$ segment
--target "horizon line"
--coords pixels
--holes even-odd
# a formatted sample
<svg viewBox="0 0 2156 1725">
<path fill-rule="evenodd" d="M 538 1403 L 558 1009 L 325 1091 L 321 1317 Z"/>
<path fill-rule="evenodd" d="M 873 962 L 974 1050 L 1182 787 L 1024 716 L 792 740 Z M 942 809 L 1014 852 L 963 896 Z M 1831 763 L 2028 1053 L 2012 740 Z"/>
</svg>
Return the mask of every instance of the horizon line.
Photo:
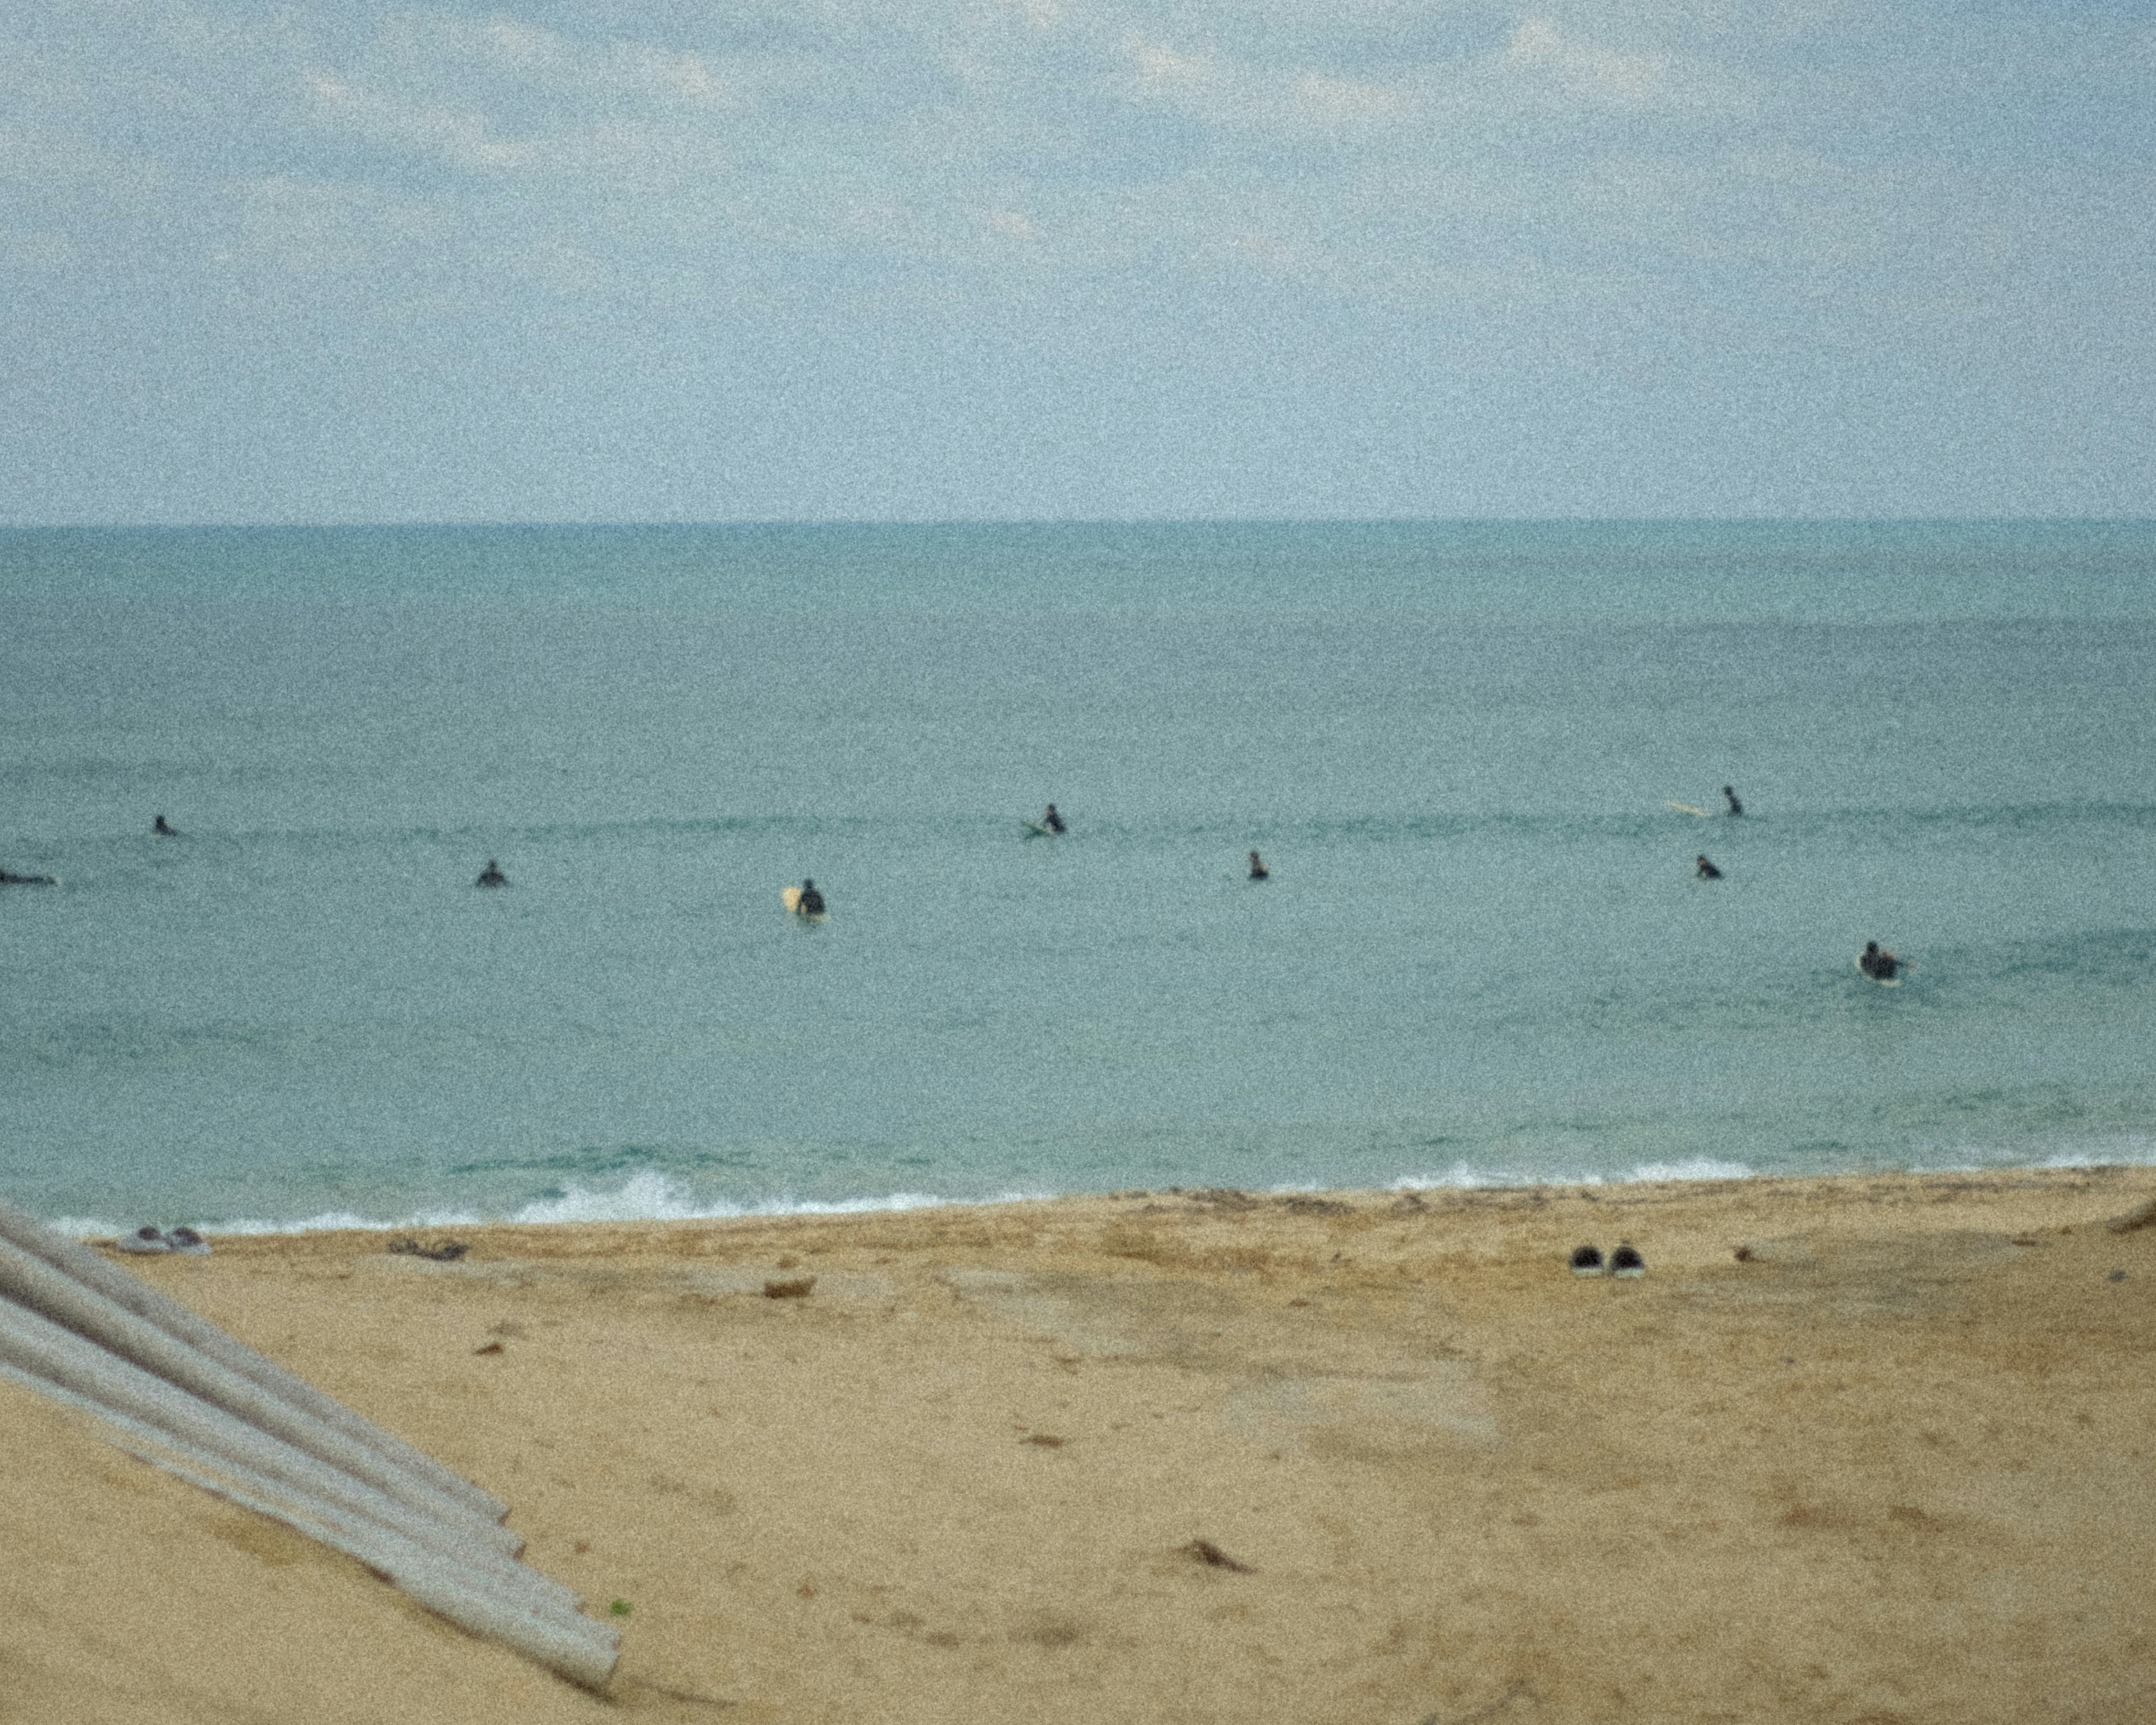
<svg viewBox="0 0 2156 1725">
<path fill-rule="evenodd" d="M 715 518 L 517 518 L 362 519 L 0 521 L 0 533 L 80 532 L 215 532 L 459 531 L 578 531 L 1015 528 L 1509 526 L 2156 526 L 2156 515 L 1638 515 L 1551 514 L 1548 515 L 1375 516 L 825 516 Z"/>
</svg>

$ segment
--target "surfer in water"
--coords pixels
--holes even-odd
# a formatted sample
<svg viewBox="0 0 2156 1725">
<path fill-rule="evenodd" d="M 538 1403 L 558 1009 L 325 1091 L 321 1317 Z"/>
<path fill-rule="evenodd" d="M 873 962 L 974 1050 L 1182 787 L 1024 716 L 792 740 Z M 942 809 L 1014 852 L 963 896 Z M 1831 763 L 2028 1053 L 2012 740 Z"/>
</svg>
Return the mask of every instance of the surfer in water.
<svg viewBox="0 0 2156 1725">
<path fill-rule="evenodd" d="M 1717 880 L 1723 878 L 1722 872 L 1704 854 L 1696 856 L 1696 874 L 1700 880 Z"/>
<path fill-rule="evenodd" d="M 1269 878 L 1269 871 L 1257 851 L 1254 850 L 1249 853 L 1250 870 L 1248 878 L 1252 880 L 1264 880 Z"/>
<path fill-rule="evenodd" d="M 1867 941 L 1857 963 L 1864 974 L 1882 982 L 1893 979 L 1902 964 L 1895 953 L 1881 948 L 1877 941 Z"/>
<path fill-rule="evenodd" d="M 154 817 L 152 829 L 153 834 L 163 836 L 182 836 L 179 831 L 169 824 L 166 817 L 161 813 Z"/>
<path fill-rule="evenodd" d="M 56 878 L 44 875 L 25 875 L 13 873 L 0 868 L 0 885 L 49 886 L 57 884 Z"/>
<path fill-rule="evenodd" d="M 825 913 L 825 902 L 820 892 L 815 888 L 813 879 L 804 877 L 798 898 L 794 907 L 797 914 L 804 916 L 822 915 Z"/>
<path fill-rule="evenodd" d="M 510 883 L 496 860 L 490 859 L 486 866 L 474 884 L 481 888 L 495 888 L 505 887 Z"/>
<path fill-rule="evenodd" d="M 1725 800 L 1727 814 L 1732 817 L 1741 817 L 1743 814 L 1743 809 L 1732 786 L 1726 784 L 1722 788 L 1722 793 Z"/>
<path fill-rule="evenodd" d="M 1065 825 L 1055 804 L 1051 803 L 1047 805 L 1041 824 L 1049 833 L 1060 835 L 1066 832 Z"/>
</svg>

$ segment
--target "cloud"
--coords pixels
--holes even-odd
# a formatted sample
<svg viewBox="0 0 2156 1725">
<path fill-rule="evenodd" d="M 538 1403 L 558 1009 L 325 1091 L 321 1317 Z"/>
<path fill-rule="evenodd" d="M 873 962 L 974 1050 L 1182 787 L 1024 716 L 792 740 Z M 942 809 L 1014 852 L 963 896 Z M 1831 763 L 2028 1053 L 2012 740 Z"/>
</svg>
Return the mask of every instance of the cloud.
<svg viewBox="0 0 2156 1725">
<path fill-rule="evenodd" d="M 485 115 L 370 89 L 341 77 L 317 73 L 306 80 L 323 124 L 349 131 L 371 143 L 434 157 L 455 167 L 480 172 L 499 172 L 526 166 L 537 157 L 532 146 L 499 138 Z"/>
<path fill-rule="evenodd" d="M 1523 19 L 1515 28 L 1502 55 L 1506 65 L 1547 78 L 1567 92 L 1621 106 L 1645 105 L 1663 95 L 1669 81 L 1668 57 L 1614 53 L 1573 41 L 1547 18 Z"/>
<path fill-rule="evenodd" d="M 1704 58 L 1663 51 L 1628 52 L 1604 47 L 1574 36 L 1548 17 L 1529 17 L 1515 25 L 1497 58 L 1498 67 L 1520 85 L 1573 105 L 1621 113 L 1735 112 L 1750 105 L 1756 95 L 1755 81 Z"/>
<path fill-rule="evenodd" d="M 785 307 L 811 278 L 935 305 L 1054 292 L 1132 311 L 1179 292 L 1235 294 L 1237 282 L 1291 287 L 1312 305 L 1380 305 L 1402 314 L 1525 304 L 1596 308 L 1653 281 L 1696 292 L 1709 271 L 1746 272 L 1745 292 L 1855 296 L 1867 274 L 1943 271 L 1911 235 L 1938 232 L 1938 209 L 1981 204 L 1974 170 L 1938 157 L 1978 141 L 1999 156 L 2040 150 L 2057 113 L 2107 141 L 2128 136 L 2127 108 L 2148 95 L 2147 27 L 2073 33 L 2071 54 L 2021 39 L 2012 75 L 2049 93 L 2020 134 L 1989 126 L 1966 80 L 1989 52 L 1945 12 L 1899 0 L 1856 13 L 1798 0 L 1733 8 L 1723 0 L 1528 0 L 1532 11 L 1491 0 L 1348 0 L 1321 12 L 1290 0 L 753 0 L 722 10 L 562 1 L 367 7 L 303 0 L 270 11 L 230 0 L 108 0 L 0 24 L 0 228 L 69 239 L 15 244 L 57 270 L 70 257 L 191 255 L 209 230 L 239 267 L 351 286 L 373 270 L 384 300 L 462 271 L 471 302 L 506 281 L 594 303 L 703 309 L 705 327 L 723 327 L 730 294 Z M 2028 266 L 2044 218 L 2010 178 L 1987 237 L 1956 218 L 1963 275 Z M 2112 85 L 2089 85 L 2085 68 L 2107 59 Z"/>
</svg>

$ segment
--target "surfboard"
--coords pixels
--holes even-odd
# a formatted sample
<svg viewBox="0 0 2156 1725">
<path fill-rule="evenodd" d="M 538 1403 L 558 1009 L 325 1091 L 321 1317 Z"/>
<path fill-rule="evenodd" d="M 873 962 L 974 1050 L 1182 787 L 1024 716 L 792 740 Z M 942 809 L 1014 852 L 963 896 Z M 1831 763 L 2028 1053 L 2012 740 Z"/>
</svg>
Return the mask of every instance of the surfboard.
<svg viewBox="0 0 2156 1725">
<path fill-rule="evenodd" d="M 1053 829 L 1041 824 L 1025 820 L 1022 824 L 1024 829 L 1024 835 L 1027 839 L 1055 835 Z"/>
<path fill-rule="evenodd" d="M 1884 988 L 1897 988 L 1902 985 L 1900 977 L 1880 978 L 1864 969 L 1862 960 L 1861 956 L 1854 962 L 1859 974 Z M 1907 961 L 1897 961 L 1902 963 L 1906 967 Z"/>
<path fill-rule="evenodd" d="M 1673 800 L 1666 800 L 1666 807 L 1674 811 L 1685 813 L 1702 819 L 1712 818 L 1707 810 Z"/>
</svg>

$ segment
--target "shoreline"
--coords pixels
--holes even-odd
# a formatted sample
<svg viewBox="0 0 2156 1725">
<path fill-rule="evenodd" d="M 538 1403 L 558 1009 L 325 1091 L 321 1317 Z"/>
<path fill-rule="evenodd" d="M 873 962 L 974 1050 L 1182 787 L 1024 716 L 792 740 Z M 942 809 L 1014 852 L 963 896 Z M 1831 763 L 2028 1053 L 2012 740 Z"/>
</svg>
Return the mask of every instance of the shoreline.
<svg viewBox="0 0 2156 1725">
<path fill-rule="evenodd" d="M 1572 1722 L 2125 1720 L 2156 1711 L 2149 1461 L 2156 1450 L 2156 1225 L 2109 1225 L 2156 1209 L 2156 1168 L 2120 1167 L 1337 1193 L 1147 1192 L 893 1211 L 403 1230 L 469 1249 L 452 1262 L 389 1251 L 381 1230 L 220 1237 L 212 1256 L 115 1260 L 508 1502 L 533 1566 L 577 1589 L 594 1615 L 624 1604 L 622 1671 L 604 1704 L 434 1620 L 345 1559 L 132 1461 L 15 1385 L 0 1383 L 0 1440 L 20 1461 L 0 1511 L 0 1546 L 27 1555 L 0 1578 L 0 1609 L 23 1634 L 10 1685 L 31 1716 L 69 1725 L 141 1710 L 206 1725 L 258 1708 L 317 1719 L 808 1721 L 1332 1725 Z M 1645 1255 L 1645 1278 L 1573 1277 L 1566 1254 L 1627 1239 Z"/>
<path fill-rule="evenodd" d="M 721 1200 L 706 1209 L 673 1195 L 680 1189 L 667 1177 L 647 1171 L 612 1192 L 583 1190 L 531 1199 L 507 1214 L 447 1207 L 387 1221 L 341 1210 L 287 1219 L 188 1220 L 183 1224 L 220 1239 L 293 1238 L 320 1233 L 373 1234 L 455 1229 L 470 1231 L 534 1227 L 613 1227 L 646 1224 L 680 1226 L 914 1214 L 927 1211 L 1087 1202 L 1131 1194 L 1169 1199 L 1209 1191 L 1237 1190 L 1259 1199 L 1352 1195 L 1372 1199 L 1463 1192 L 1620 1191 L 1641 1185 L 1689 1189 L 1759 1183 L 1798 1186 L 1833 1181 L 1974 1179 L 2156 1171 L 2156 1157 L 2147 1160 L 2055 1159 L 2025 1164 L 1964 1164 L 1787 1173 L 1761 1173 L 1739 1163 L 1700 1158 L 1678 1163 L 1641 1163 L 1622 1173 L 1578 1173 L 1537 1179 L 1460 1168 L 1444 1177 L 1402 1177 L 1380 1186 L 1277 1185 L 1247 1188 L 1202 1187 L 1124 1188 L 1096 1192 L 1010 1192 L 977 1198 L 904 1192 L 856 1199 L 780 1200 L 742 1205 Z M 95 1244 L 110 1240 L 130 1230 L 104 1219 L 64 1214 L 46 1219 L 62 1234 Z M 634 1208 L 639 1201 L 654 1207 L 645 1213 Z M 539 1214 L 557 1209 L 589 1213 Z"/>
</svg>

